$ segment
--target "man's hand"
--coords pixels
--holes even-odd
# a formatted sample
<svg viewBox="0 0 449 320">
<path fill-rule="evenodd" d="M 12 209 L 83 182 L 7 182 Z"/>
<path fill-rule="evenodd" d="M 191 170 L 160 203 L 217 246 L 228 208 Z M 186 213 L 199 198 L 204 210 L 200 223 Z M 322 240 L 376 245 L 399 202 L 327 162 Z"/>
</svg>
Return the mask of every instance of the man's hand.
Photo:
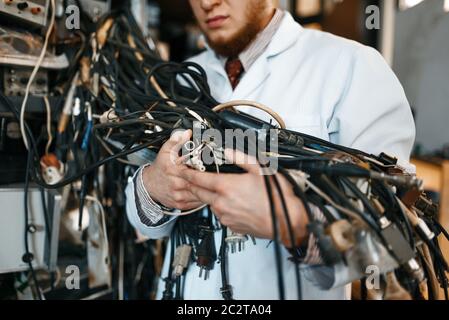
<svg viewBox="0 0 449 320">
<path fill-rule="evenodd" d="M 144 184 L 152 199 L 167 207 L 183 210 L 190 210 L 198 207 L 202 205 L 198 198 L 189 190 L 189 184 L 185 179 L 181 177 L 181 172 L 187 168 L 181 161 L 179 155 L 179 151 L 186 142 L 190 140 L 193 131 L 189 130 L 182 132 L 176 132 L 162 147 L 153 165 L 146 167 L 143 173 L 143 178 Z"/>
<path fill-rule="evenodd" d="M 227 158 L 232 157 L 235 163 L 248 172 L 244 174 L 224 174 L 204 173 L 189 169 L 182 170 L 181 176 L 191 184 L 189 189 L 195 196 L 203 202 L 210 205 L 213 211 L 223 225 L 227 226 L 233 231 L 238 233 L 252 235 L 259 238 L 273 239 L 273 227 L 269 203 L 263 177 L 258 164 L 251 164 L 247 156 L 239 152 L 233 152 L 226 149 Z M 286 202 L 295 236 L 295 246 L 307 237 L 306 226 L 308 221 L 303 204 L 293 193 L 293 188 L 283 176 L 277 174 Z M 280 235 L 285 246 L 292 247 L 291 242 L 286 231 L 286 222 L 279 194 L 273 184 L 273 193 L 275 200 L 276 216 L 283 231 Z"/>
</svg>

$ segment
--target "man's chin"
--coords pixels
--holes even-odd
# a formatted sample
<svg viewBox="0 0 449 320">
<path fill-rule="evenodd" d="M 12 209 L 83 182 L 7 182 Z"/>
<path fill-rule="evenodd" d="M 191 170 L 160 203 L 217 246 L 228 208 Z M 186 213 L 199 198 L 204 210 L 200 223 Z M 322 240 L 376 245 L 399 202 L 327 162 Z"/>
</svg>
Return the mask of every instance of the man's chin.
<svg viewBox="0 0 449 320">
<path fill-rule="evenodd" d="M 224 46 L 232 42 L 233 37 L 232 37 L 228 35 L 224 35 L 217 32 L 216 34 L 210 35 L 206 38 L 208 38 L 208 43 L 212 46 Z"/>
<path fill-rule="evenodd" d="M 238 45 L 238 41 L 236 41 L 235 37 L 227 37 L 219 36 L 221 37 L 209 38 L 208 39 L 208 43 L 211 48 L 218 54 L 222 56 L 229 57 L 238 55 L 242 50 L 241 46 Z"/>
<path fill-rule="evenodd" d="M 229 57 L 236 57 L 256 38 L 257 34 L 261 31 L 260 22 L 258 21 L 250 21 L 246 25 L 239 30 L 216 30 L 216 32 L 212 32 L 207 35 L 208 42 L 210 47 L 218 54 L 222 56 Z"/>
</svg>

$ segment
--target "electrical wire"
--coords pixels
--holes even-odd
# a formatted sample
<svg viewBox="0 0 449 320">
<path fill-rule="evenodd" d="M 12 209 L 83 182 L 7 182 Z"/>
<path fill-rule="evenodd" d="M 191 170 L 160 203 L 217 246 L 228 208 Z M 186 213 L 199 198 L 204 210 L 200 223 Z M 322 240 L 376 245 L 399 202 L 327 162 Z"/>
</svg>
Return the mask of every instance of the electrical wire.
<svg viewBox="0 0 449 320">
<path fill-rule="evenodd" d="M 191 129 L 199 122 L 201 130 L 215 129 L 223 134 L 226 130 L 244 127 L 244 114 L 227 111 L 238 106 L 249 106 L 265 112 L 277 122 L 279 127 L 260 121 L 248 129 L 267 128 L 274 129 L 278 136 L 278 151 L 264 153 L 268 157 L 275 157 L 279 162 L 279 171 L 293 186 L 295 194 L 303 203 L 310 222 L 322 227 L 342 219 L 377 234 L 381 233 L 378 221 L 382 213 L 370 200 L 376 199 L 387 209 L 385 215 L 396 226 L 416 253 L 420 247 L 422 238 L 430 250 L 434 272 L 442 285 L 447 287 L 444 273 L 445 263 L 436 239 L 430 241 L 412 230 L 407 210 L 417 213 L 414 207 L 403 207 L 395 195 L 402 195 L 413 187 L 419 187 L 419 181 L 405 174 L 391 175 L 389 169 L 395 160 L 384 156 L 373 156 L 361 151 L 333 144 L 318 138 L 285 129 L 285 122 L 275 111 L 258 103 L 249 101 L 236 101 L 220 104 L 212 96 L 205 71 L 194 62 L 178 63 L 162 61 L 159 54 L 145 40 L 129 10 L 124 12 L 116 11 L 100 19 L 94 36 L 84 36 L 92 42 L 84 41 L 76 56 L 76 60 L 90 61 L 88 81 L 76 82 L 78 62 L 74 62 L 68 75 L 73 80 L 62 87 L 62 96 L 66 98 L 66 113 L 61 115 L 61 104 L 65 99 L 60 99 L 53 115 L 58 116 L 69 124 L 53 138 L 51 123 L 52 114 L 48 98 L 44 97 L 47 114 L 46 123 L 48 140 L 45 146 L 46 155 L 52 148 L 65 169 L 65 178 L 53 185 L 46 184 L 40 169 L 40 142 L 36 142 L 25 120 L 26 105 L 32 80 L 28 82 L 26 95 L 19 113 L 6 97 L 0 96 L 15 117 L 19 119 L 23 139 L 28 152 L 27 178 L 45 189 L 56 189 L 81 180 L 87 194 L 87 181 L 90 187 L 98 188 L 98 179 L 87 179 L 87 175 L 95 176 L 100 167 L 113 161 L 120 163 L 117 167 L 126 172 L 125 166 L 133 165 L 125 156 L 141 151 L 150 150 L 156 153 L 175 129 Z M 279 195 L 290 241 L 294 245 L 295 235 L 291 223 L 286 200 L 276 176 L 264 178 L 273 226 L 274 249 L 280 299 L 285 299 L 281 246 L 279 242 L 279 225 L 274 206 L 272 180 Z M 206 166 L 205 170 L 219 173 L 240 172 L 235 166 L 221 165 L 213 146 L 203 142 L 195 152 L 212 151 L 215 166 Z M 180 227 L 170 241 L 173 258 L 175 243 L 196 243 Z M 223 236 L 220 255 L 223 289 L 227 290 L 226 260 Z M 174 285 L 176 289 L 175 298 L 181 298 L 183 294 L 183 283 L 181 278 L 167 284 L 172 299 Z M 288 173 L 287 169 L 302 170 L 307 177 L 299 185 Z M 45 54 L 49 36 L 53 28 L 55 8 L 52 0 L 52 17 L 40 58 Z M 316 221 L 310 206 L 315 205 L 327 219 L 327 223 Z M 295 273 L 298 290 L 298 298 L 302 298 L 300 273 L 297 267 Z M 352 179 L 368 183 L 371 187 L 364 193 Z M 163 212 L 168 215 L 183 216 L 197 211 L 203 207 L 180 213 Z M 447 232 L 427 217 L 425 221 L 448 236 Z M 32 78 L 38 72 L 41 61 L 33 69 Z M 266 141 L 270 142 L 275 137 L 268 135 Z M 332 206 L 336 211 L 327 210 L 326 206 Z M 416 283 L 406 278 L 411 284 L 409 290 Z M 74 98 L 75 108 L 69 99 Z M 297 249 L 294 253 L 298 261 Z M 259 141 L 264 138 L 258 134 Z"/>
<path fill-rule="evenodd" d="M 47 96 L 44 96 L 44 101 L 46 109 L 47 117 L 47 129 L 48 139 L 45 150 L 45 154 L 48 155 L 53 140 L 51 122 L 51 109 L 49 101 Z"/>
<path fill-rule="evenodd" d="M 281 248 L 280 245 L 279 228 L 278 221 L 276 217 L 275 208 L 272 189 L 270 180 L 268 176 L 266 175 L 263 176 L 266 190 L 268 196 L 270 212 L 273 226 L 274 249 L 276 266 L 278 287 L 279 295 L 280 300 L 285 300 L 285 289 L 283 269 Z"/>
<path fill-rule="evenodd" d="M 30 179 L 29 172 L 31 165 L 31 160 L 33 156 L 33 151 L 31 150 L 28 155 L 27 160 L 26 174 L 25 178 L 24 195 L 24 214 L 25 218 L 24 223 L 24 234 L 25 254 L 23 259 L 28 265 L 35 287 L 38 300 L 43 300 L 42 294 L 39 285 L 34 267 L 32 262 L 34 259 L 34 257 L 30 250 L 29 243 L 29 235 L 31 227 L 29 223 L 29 207 L 28 209 L 29 201 L 29 187 Z"/>
<path fill-rule="evenodd" d="M 268 107 L 259 103 L 251 101 L 239 100 L 235 101 L 233 101 L 226 103 L 220 104 L 214 107 L 212 110 L 217 113 L 223 110 L 239 106 L 247 106 L 255 108 L 263 111 L 270 115 L 273 119 L 274 118 L 282 129 L 286 129 L 286 125 L 284 121 L 280 115 Z"/>
<path fill-rule="evenodd" d="M 228 229 L 226 226 L 222 226 L 222 234 L 220 250 L 219 254 L 220 258 L 220 268 L 221 272 L 222 286 L 220 289 L 220 291 L 224 299 L 228 301 L 233 300 L 232 289 L 228 281 L 227 266 L 227 248 L 226 237 Z"/>
<path fill-rule="evenodd" d="M 291 248 L 293 249 L 293 254 L 297 261 L 299 260 L 298 252 L 294 249 L 296 244 L 296 239 L 294 229 L 293 231 L 290 215 L 282 189 L 278 179 L 276 175 L 272 176 L 276 188 L 280 198 L 283 210 L 284 216 L 286 221 L 289 239 L 291 244 Z M 299 265 L 295 265 L 295 275 L 297 287 L 298 300 L 302 300 L 302 293 L 301 278 L 299 269 Z"/>
<path fill-rule="evenodd" d="M 49 26 L 47 31 L 41 53 L 31 74 L 27 84 L 24 98 L 22 104 L 20 114 L 20 128 L 24 143 L 27 150 L 29 150 L 28 142 L 26 138 L 25 123 L 25 112 L 32 83 L 33 83 L 39 69 L 44 59 L 52 30 L 54 26 L 56 13 L 55 0 L 51 0 L 51 9 L 52 13 Z"/>
</svg>

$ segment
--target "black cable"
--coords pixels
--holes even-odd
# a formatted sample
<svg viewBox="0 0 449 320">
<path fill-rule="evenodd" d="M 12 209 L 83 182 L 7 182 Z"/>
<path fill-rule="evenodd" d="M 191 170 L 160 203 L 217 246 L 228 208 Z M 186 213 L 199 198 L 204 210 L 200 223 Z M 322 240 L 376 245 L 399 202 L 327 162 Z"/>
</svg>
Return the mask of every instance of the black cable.
<svg viewBox="0 0 449 320">
<path fill-rule="evenodd" d="M 27 136 L 27 141 L 31 142 L 30 149 L 27 156 L 26 171 L 25 175 L 24 196 L 24 234 L 25 254 L 23 257 L 24 262 L 27 263 L 35 286 L 38 299 L 42 301 L 42 297 L 37 278 L 36 273 L 32 264 L 34 258 L 32 254 L 29 249 L 29 242 L 28 235 L 30 231 L 29 220 L 28 198 L 30 178 L 30 173 L 32 161 L 35 152 L 37 152 L 37 144 L 27 123 L 25 123 L 25 132 Z M 0 93 L 0 99 L 3 100 L 4 104 L 11 112 L 16 119 L 16 120 L 20 122 L 20 116 L 18 111 L 13 105 L 7 97 Z M 48 218 L 44 217 L 45 220 Z M 46 220 L 46 225 L 48 222 Z"/>
<path fill-rule="evenodd" d="M 181 277 L 177 277 L 174 281 L 175 281 L 175 300 L 181 300 Z M 176 238 L 171 240 L 176 242 L 174 247 L 176 248 L 175 251 L 181 244 L 181 236 L 179 231 L 179 225 L 174 232 L 175 237 L 173 238 Z M 173 271 L 173 262 L 171 262 L 170 265 L 172 266 L 172 270 L 168 272 L 172 273 Z M 173 275 L 170 276 L 173 277 Z"/>
<path fill-rule="evenodd" d="M 172 233 L 170 241 L 170 262 L 167 277 L 164 279 L 165 283 L 165 289 L 162 295 L 162 300 L 173 300 L 173 287 L 174 285 L 172 277 L 173 271 L 172 261 L 173 261 L 175 254 L 175 240 L 176 234 L 177 233 L 173 232 Z"/>
<path fill-rule="evenodd" d="M 377 181 L 373 181 L 372 184 L 373 189 L 377 191 L 376 193 L 380 194 L 388 198 L 388 207 L 386 204 L 384 208 L 391 208 L 392 211 L 394 207 L 398 213 L 404 224 L 405 224 L 406 232 L 403 236 L 407 236 L 408 241 L 412 249 L 415 251 L 416 245 L 414 238 L 413 228 L 410 222 L 402 208 L 398 203 L 397 199 L 390 188 L 384 185 Z M 387 203 L 387 199 L 383 200 Z"/>
<path fill-rule="evenodd" d="M 32 262 L 34 259 L 33 254 L 30 252 L 28 236 L 30 232 L 29 218 L 28 201 L 29 185 L 30 179 L 30 175 L 29 173 L 31 164 L 31 160 L 33 156 L 32 148 L 28 154 L 25 180 L 24 193 L 24 214 L 25 216 L 24 231 L 25 255 L 22 260 L 28 264 L 32 277 L 35 287 L 38 300 L 43 300 L 36 274 Z"/>
<path fill-rule="evenodd" d="M 275 258 L 277 274 L 279 294 L 280 300 L 285 300 L 285 291 L 284 278 L 282 264 L 282 257 L 280 243 L 278 222 L 276 216 L 272 190 L 270 180 L 268 176 L 264 175 L 263 177 L 264 179 L 266 190 L 268 197 L 270 208 L 270 212 L 273 225 L 273 230 Z"/>
<path fill-rule="evenodd" d="M 41 201 L 44 218 L 44 220 L 46 231 L 47 243 L 49 249 L 51 246 L 51 235 L 52 235 L 50 223 L 50 218 L 48 209 L 45 197 L 45 191 L 44 189 L 40 187 L 39 189 L 41 197 Z"/>
<path fill-rule="evenodd" d="M 381 236 L 380 227 L 374 219 L 373 221 L 373 217 L 360 210 L 353 205 L 349 200 L 347 196 L 335 186 L 335 185 L 327 176 L 321 175 L 320 177 L 322 181 L 326 183 L 327 187 L 332 191 L 331 193 L 339 198 L 345 206 L 351 210 L 359 215 L 370 227 L 373 230 L 380 236 Z"/>
<path fill-rule="evenodd" d="M 280 196 L 281 204 L 282 202 L 283 211 L 286 221 L 287 225 L 288 233 L 293 251 L 293 254 L 298 262 L 299 258 L 297 251 L 295 249 L 295 237 L 291 222 L 291 220 L 288 209 L 283 192 L 277 177 L 274 175 L 272 175 L 277 190 Z M 297 286 L 298 296 L 298 300 L 302 300 L 302 292 L 301 279 L 300 275 L 299 266 L 295 263 L 295 275 Z"/>
<path fill-rule="evenodd" d="M 229 283 L 228 281 L 227 268 L 226 263 L 227 265 L 227 244 L 226 242 L 227 228 L 226 226 L 222 226 L 222 235 L 221 244 L 219 252 L 220 258 L 220 264 L 221 272 L 222 286 L 220 289 L 220 291 L 225 301 L 226 300 L 233 300 L 232 292 L 232 288 Z"/>
<path fill-rule="evenodd" d="M 46 184 L 40 171 L 38 147 L 30 129 L 25 123 L 26 134 L 25 138 L 31 148 L 28 155 L 27 178 L 45 189 L 56 189 L 94 174 L 100 166 L 147 148 L 157 151 L 168 138 L 173 130 L 179 128 L 191 129 L 194 119 L 187 109 L 194 111 L 209 123 L 211 127 L 220 131 L 239 128 L 239 118 L 234 123 L 224 113 L 216 114 L 210 109 L 219 103 L 212 97 L 206 73 L 202 67 L 192 62 L 180 63 L 164 62 L 155 50 L 150 49 L 130 11 L 114 11 L 100 19 L 95 28 L 100 29 L 108 18 L 113 18 L 113 26 L 109 29 L 106 44 L 97 50 L 98 58 L 92 65 L 91 74 L 97 73 L 102 81 L 98 96 L 94 96 L 91 88 L 79 86 L 76 93 L 81 102 L 81 112 L 63 134 L 57 137 L 55 153 L 65 162 L 66 154 L 73 153 L 74 162 L 68 166 L 68 173 L 76 172 L 55 185 Z M 350 209 L 359 215 L 375 233 L 379 233 L 377 222 L 379 214 L 368 198 L 347 177 L 353 177 L 370 179 L 374 172 L 388 174 L 387 168 L 382 165 L 390 160 L 366 154 L 361 151 L 339 146 L 311 136 L 287 130 L 279 130 L 279 153 L 284 157 L 280 157 L 281 173 L 283 168 L 294 168 L 302 170 L 310 175 L 310 180 L 338 204 Z M 387 182 L 395 184 L 391 176 L 382 181 L 382 174 L 376 174 L 372 193 L 388 210 L 387 215 L 415 248 L 415 236 L 408 220 Z M 86 161 L 82 162 L 80 147 L 83 136 L 79 134 L 88 130 L 84 101 L 92 103 L 92 111 L 96 116 L 112 110 L 116 112 L 117 119 L 110 119 L 103 124 L 96 122 L 92 132 L 98 138 L 89 144 Z M 281 298 L 285 297 L 278 229 L 271 182 L 265 178 L 274 230 L 276 267 Z M 323 209 L 326 202 L 312 191 L 304 192 L 295 182 L 294 193 L 303 203 L 310 221 L 320 225 L 314 232 L 320 233 L 324 223 L 314 221 L 310 206 L 314 204 Z M 438 244 L 423 237 L 432 252 L 437 271 L 446 266 Z M 290 239 L 295 240 L 288 211 L 279 182 L 274 176 L 275 185 L 280 195 Z M 111 145 L 112 155 L 102 158 L 103 143 L 111 140 L 125 146 L 120 149 Z M 357 210 L 344 191 L 347 187 L 353 192 L 354 198 L 363 202 L 365 210 Z M 162 99 L 150 82 L 151 77 L 155 78 L 163 91 L 168 95 L 168 99 Z M 164 129 L 161 133 L 141 134 L 146 130 L 152 129 L 156 124 Z M 89 45 L 79 52 L 92 59 L 93 51 Z M 176 280 L 176 298 L 182 297 L 181 279 Z M 225 276 L 223 288 L 227 284 L 225 260 L 221 249 L 220 255 Z M 183 244 L 185 235 L 182 230 L 178 230 L 176 241 Z M 370 170 L 354 164 L 359 160 L 370 164 Z M 330 224 L 335 218 L 327 210 L 322 210 Z M 7 105 L 18 119 L 18 111 L 8 100 Z M 149 109 L 154 119 L 142 120 L 143 116 Z M 349 162 L 333 161 L 340 155 Z M 63 87 L 63 97 L 67 94 L 70 84 Z M 128 44 L 129 36 L 135 41 L 135 47 Z M 76 69 L 75 62 L 70 68 L 70 76 Z M 323 151 L 320 156 L 309 149 Z M 448 238 L 448 233 L 440 226 L 441 231 Z M 367 161 L 367 157 L 379 161 Z M 0 95 L 0 101 L 7 99 Z M 342 217 L 350 218 L 343 212 Z M 108 139 L 102 139 L 103 133 Z"/>
<path fill-rule="evenodd" d="M 111 161 L 122 157 L 136 152 L 147 148 L 153 145 L 159 141 L 163 141 L 163 138 L 158 138 L 151 142 L 148 142 L 134 148 L 120 152 L 116 154 L 112 155 L 101 160 L 96 163 L 91 165 L 80 172 L 68 178 L 66 178 L 62 181 L 53 185 L 48 184 L 43 181 L 34 171 L 34 174 L 35 182 L 41 186 L 47 189 L 58 189 L 74 182 L 78 180 L 84 176 L 84 175 L 89 173 L 95 170 L 101 166 Z"/>
<path fill-rule="evenodd" d="M 301 188 L 298 184 L 293 178 L 288 171 L 283 168 L 280 168 L 279 171 L 287 180 L 293 187 L 293 190 L 295 194 L 302 202 L 305 208 L 309 221 L 313 221 L 314 217 L 311 210 L 309 202 L 305 194 L 301 189 Z"/>
<path fill-rule="evenodd" d="M 352 181 L 345 177 L 341 177 L 339 180 L 347 187 L 348 187 L 351 192 L 360 200 L 362 201 L 364 208 L 366 208 L 376 222 L 381 217 L 381 213 L 376 210 L 372 205 L 369 200 Z"/>
</svg>

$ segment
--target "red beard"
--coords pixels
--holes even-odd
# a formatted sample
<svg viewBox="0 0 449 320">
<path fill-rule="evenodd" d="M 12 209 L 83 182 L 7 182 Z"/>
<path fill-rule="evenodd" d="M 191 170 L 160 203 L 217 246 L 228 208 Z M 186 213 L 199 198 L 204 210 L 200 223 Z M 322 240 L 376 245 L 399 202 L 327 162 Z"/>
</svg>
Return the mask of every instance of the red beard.
<svg viewBox="0 0 449 320">
<path fill-rule="evenodd" d="M 226 57 L 236 57 L 247 48 L 256 37 L 264 28 L 263 23 L 264 16 L 259 13 L 266 11 L 266 1 L 250 1 L 246 18 L 247 22 L 245 26 L 238 31 L 231 39 L 224 41 L 218 41 L 214 42 L 207 38 L 207 41 L 210 47 L 219 55 Z"/>
</svg>

